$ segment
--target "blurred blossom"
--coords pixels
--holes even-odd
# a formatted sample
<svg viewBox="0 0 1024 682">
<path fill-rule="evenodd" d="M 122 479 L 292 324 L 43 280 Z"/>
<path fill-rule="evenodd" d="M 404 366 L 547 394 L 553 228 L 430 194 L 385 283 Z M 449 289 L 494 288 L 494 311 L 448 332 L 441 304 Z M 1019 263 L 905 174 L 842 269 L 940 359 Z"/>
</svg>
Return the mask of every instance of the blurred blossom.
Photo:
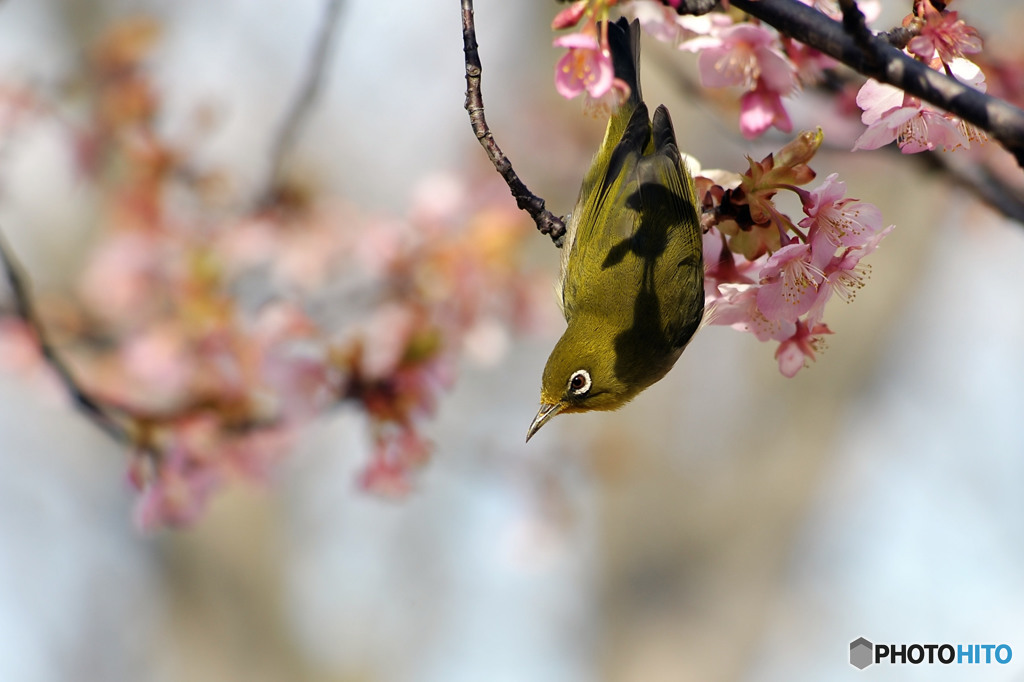
<svg viewBox="0 0 1024 682">
<path fill-rule="evenodd" d="M 177 397 L 187 386 L 189 374 L 187 341 L 182 335 L 182 330 L 176 325 L 162 322 L 127 338 L 122 348 L 120 359 L 128 376 L 142 386 L 158 387 L 158 392 L 163 395 Z"/>
<path fill-rule="evenodd" d="M 229 480 L 262 480 L 310 419 L 341 403 L 365 415 L 369 446 L 360 483 L 368 489 L 395 494 L 408 490 L 432 449 L 422 430 L 451 384 L 464 353 L 479 362 L 498 362 L 512 335 L 539 320 L 537 282 L 520 264 L 520 245 L 533 231 L 504 193 L 448 173 L 426 176 L 414 192 L 407 215 L 384 215 L 284 182 L 257 208 L 228 211 L 223 207 L 253 205 L 247 198 L 210 195 L 207 186 L 237 187 L 215 169 L 198 171 L 189 151 L 164 138 L 155 127 L 164 102 L 151 81 L 146 61 L 160 34 L 154 21 L 134 19 L 116 24 L 102 36 L 86 63 L 92 79 L 87 107 L 68 140 L 89 153 L 74 155 L 83 179 L 98 188 L 100 215 L 96 242 L 86 254 L 77 290 L 80 324 L 69 329 L 68 353 L 85 390 L 105 402 L 133 441 L 128 476 L 140 493 L 136 517 L 143 527 L 188 524 L 200 516 L 211 495 Z M 22 324 L 6 319 L 0 339 L 9 347 L 4 362 L 21 367 L 38 360 Z M 19 110 L 64 124 L 61 112 L 24 105 Z M 6 97 L 9 112 L 19 100 Z"/>
<path fill-rule="evenodd" d="M 482 366 L 494 366 L 505 356 L 509 347 L 509 335 L 505 325 L 494 319 L 483 319 L 471 328 L 464 337 L 464 347 L 469 357 Z"/>
<path fill-rule="evenodd" d="M 408 307 L 395 303 L 389 303 L 374 311 L 361 336 L 369 340 L 362 347 L 359 370 L 361 375 L 371 380 L 376 380 L 394 373 L 405 354 L 417 325 L 416 313 Z"/>
<path fill-rule="evenodd" d="M 9 372 L 27 372 L 43 366 L 43 362 L 35 334 L 29 326 L 21 319 L 8 317 L 0 317 L 0 368 Z"/>
<path fill-rule="evenodd" d="M 97 245 L 89 256 L 79 289 L 86 302 L 99 313 L 114 319 L 124 319 L 138 314 L 147 307 L 151 286 L 158 277 L 162 253 L 165 246 L 158 235 L 149 233 L 125 232 L 111 235 Z"/>
<path fill-rule="evenodd" d="M 434 173 L 423 178 L 413 189 L 410 219 L 418 225 L 450 225 L 466 207 L 467 201 L 465 184 L 452 173 Z"/>
</svg>

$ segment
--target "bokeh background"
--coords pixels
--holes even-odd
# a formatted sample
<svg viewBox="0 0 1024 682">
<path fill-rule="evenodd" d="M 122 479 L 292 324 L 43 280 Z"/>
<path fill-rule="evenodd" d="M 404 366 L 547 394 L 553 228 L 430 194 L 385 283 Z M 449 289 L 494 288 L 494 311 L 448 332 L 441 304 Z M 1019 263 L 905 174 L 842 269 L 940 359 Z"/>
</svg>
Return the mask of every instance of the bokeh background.
<svg viewBox="0 0 1024 682">
<path fill-rule="evenodd" d="M 913 159 L 883 152 L 846 154 L 857 128 L 831 119 L 826 104 L 809 96 L 792 110 L 798 130 L 829 119 L 828 144 L 812 164 L 822 173 L 840 171 L 852 195 L 876 203 L 896 230 L 872 258 L 872 280 L 852 305 L 837 305 L 827 318 L 835 333 L 817 364 L 788 381 L 778 373 L 770 347 L 726 328 L 706 328 L 667 378 L 619 413 L 559 418 L 525 446 L 546 354 L 561 330 L 555 317 L 545 333 L 517 339 L 490 367 L 467 363 L 429 431 L 437 448 L 411 495 L 398 501 L 370 496 L 352 484 L 367 448 L 360 416 L 344 409 L 314 423 L 268 487 L 230 486 L 192 529 L 142 533 L 130 521 L 134 494 L 124 480 L 125 454 L 54 396 L 18 374 L 0 375 L 0 679 L 29 682 L 68 680 L 581 681 L 928 679 L 1024 680 L 1024 309 L 1015 283 L 1024 259 L 1024 227 L 1004 220 Z M 322 97 L 290 160 L 324 189 L 372 210 L 403 211 L 422 178 L 444 171 L 468 177 L 490 173 L 462 111 L 464 84 L 458 2 L 347 0 Z M 169 135 L 198 107 L 211 104 L 228 113 L 198 151 L 247 182 L 259 182 L 273 130 L 304 69 L 324 4 L 311 0 L 182 0 L 174 3 L 89 0 L 7 0 L 0 5 L 0 69 L 25 81 L 59 79 L 103 27 L 127 13 L 150 12 L 165 29 L 152 65 L 166 103 Z M 603 126 L 552 89 L 551 4 L 477 0 L 477 18 L 489 122 L 523 178 L 558 211 L 568 211 Z M 91 232 L 80 218 L 88 201 L 44 134 L 21 143 L 4 142 L 0 220 L 41 288 L 66 286 Z M 746 154 L 759 158 L 784 142 L 779 135 L 748 144 L 735 132 L 734 115 L 680 86 L 695 79 L 692 58 L 644 39 L 646 100 L 670 105 L 681 146 L 710 167 L 741 169 Z M 848 643 L 861 635 L 875 642 L 1008 643 L 1016 656 L 1006 666 L 908 666 L 856 671 L 847 662 Z M 960 8 L 982 30 L 1013 32 L 1012 3 L 988 2 L 985 16 Z M 538 235 L 531 257 L 555 279 L 559 253 Z M 900 8 L 886 7 L 889 23 L 899 20 Z"/>
</svg>

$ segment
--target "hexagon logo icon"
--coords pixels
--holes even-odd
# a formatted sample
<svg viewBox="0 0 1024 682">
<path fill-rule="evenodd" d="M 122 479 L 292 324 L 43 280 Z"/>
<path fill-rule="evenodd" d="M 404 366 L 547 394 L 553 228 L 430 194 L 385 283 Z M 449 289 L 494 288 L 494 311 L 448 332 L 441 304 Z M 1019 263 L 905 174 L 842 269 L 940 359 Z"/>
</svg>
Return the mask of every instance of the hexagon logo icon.
<svg viewBox="0 0 1024 682">
<path fill-rule="evenodd" d="M 873 663 L 873 644 L 863 636 L 850 643 L 850 653 L 849 658 L 850 664 L 859 669 L 862 670 Z"/>
</svg>

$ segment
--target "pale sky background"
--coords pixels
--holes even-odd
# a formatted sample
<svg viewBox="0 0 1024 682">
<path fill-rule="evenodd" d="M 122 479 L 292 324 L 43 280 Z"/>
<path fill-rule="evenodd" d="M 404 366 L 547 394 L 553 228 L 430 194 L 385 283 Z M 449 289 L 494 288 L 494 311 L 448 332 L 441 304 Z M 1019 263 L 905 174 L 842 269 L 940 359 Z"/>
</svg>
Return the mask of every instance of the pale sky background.
<svg viewBox="0 0 1024 682">
<path fill-rule="evenodd" d="M 437 452 L 410 499 L 392 503 L 364 496 L 351 483 L 368 445 L 357 417 L 346 411 L 314 426 L 268 490 L 233 488 L 193 530 L 143 535 L 133 527 L 123 454 L 57 399 L 14 376 L 0 376 L 0 680 L 379 680 L 391 682 L 739 680 L 753 682 L 879 679 L 1024 680 L 1024 310 L 1014 283 L 1024 259 L 1024 226 L 1005 222 L 937 180 L 919 175 L 914 160 L 883 154 L 821 154 L 814 167 L 842 173 L 852 195 L 878 203 L 896 229 L 872 258 L 873 278 L 854 303 L 827 316 L 836 334 L 816 365 L 790 381 L 778 374 L 769 347 L 725 328 L 702 331 L 671 375 L 620 413 L 557 419 L 527 446 L 522 441 L 536 404 L 541 367 L 560 329 L 516 344 L 496 368 L 467 367 L 431 429 Z M 419 178 L 439 170 L 486 173 L 462 108 L 464 86 L 458 2 L 349 0 L 325 95 L 302 140 L 294 162 L 369 208 L 401 210 Z M 218 104 L 226 124 L 202 152 L 254 184 L 261 176 L 267 140 L 302 68 L 322 4 L 308 0 L 181 0 L 175 3 L 96 2 L 113 14 L 139 9 L 161 12 L 168 25 L 154 68 L 168 99 L 168 134 L 176 134 L 198 101 Z M 563 212 L 578 189 L 570 166 L 587 158 L 545 159 L 542 126 L 585 126 L 595 143 L 602 127 L 553 93 L 548 25 L 554 4 L 477 0 L 487 117 L 524 178 Z M 41 133 L 0 158 L 0 221 L 40 282 L 60 282 L 88 230 L 75 219 L 89 201 L 59 169 L 59 154 Z M 672 93 L 663 57 L 692 66 L 692 56 L 660 51 L 645 37 L 645 95 L 670 105 L 682 146 L 711 167 L 739 164 L 779 146 L 780 136 L 750 145 L 731 132 L 735 115 Z M 9 0 L 0 6 L 0 65 L 5 72 L 49 83 L 68 62 L 54 2 Z M 848 643 L 861 635 L 875 642 L 1008 643 L 1015 658 L 1006 666 L 909 666 L 858 671 L 847 664 Z M 535 257 L 556 275 L 559 254 L 540 242 Z M 798 128 L 818 122 L 808 105 L 793 112 Z M 87 3 L 75 1 L 81 21 L 96 20 Z"/>
</svg>

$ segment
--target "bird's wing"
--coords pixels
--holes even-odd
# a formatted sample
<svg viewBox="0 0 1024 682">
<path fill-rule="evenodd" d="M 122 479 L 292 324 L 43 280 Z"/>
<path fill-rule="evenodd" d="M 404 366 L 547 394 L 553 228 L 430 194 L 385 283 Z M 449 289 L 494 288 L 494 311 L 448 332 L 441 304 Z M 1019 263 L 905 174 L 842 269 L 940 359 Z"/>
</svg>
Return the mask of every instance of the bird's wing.
<svg viewBox="0 0 1024 682">
<path fill-rule="evenodd" d="M 700 325 L 704 303 L 702 237 L 693 181 L 681 162 L 668 112 L 660 105 L 654 115 L 652 129 L 654 153 L 641 159 L 638 165 L 640 208 L 644 224 L 637 230 L 635 251 L 645 262 L 645 268 L 652 268 L 648 275 L 659 298 L 659 312 L 666 335 L 675 347 L 685 346 Z"/>
<path fill-rule="evenodd" d="M 561 297 L 563 312 L 568 320 L 576 308 L 587 306 L 609 293 L 604 288 L 614 285 L 612 272 L 608 271 L 607 255 L 615 246 L 634 233 L 639 217 L 635 203 L 639 178 L 637 170 L 644 149 L 650 142 L 650 121 L 646 106 L 640 102 L 635 108 L 618 142 L 602 166 L 600 175 L 589 172 L 570 222 L 573 238 L 567 241 L 568 251 L 563 254 L 562 285 Z"/>
</svg>

